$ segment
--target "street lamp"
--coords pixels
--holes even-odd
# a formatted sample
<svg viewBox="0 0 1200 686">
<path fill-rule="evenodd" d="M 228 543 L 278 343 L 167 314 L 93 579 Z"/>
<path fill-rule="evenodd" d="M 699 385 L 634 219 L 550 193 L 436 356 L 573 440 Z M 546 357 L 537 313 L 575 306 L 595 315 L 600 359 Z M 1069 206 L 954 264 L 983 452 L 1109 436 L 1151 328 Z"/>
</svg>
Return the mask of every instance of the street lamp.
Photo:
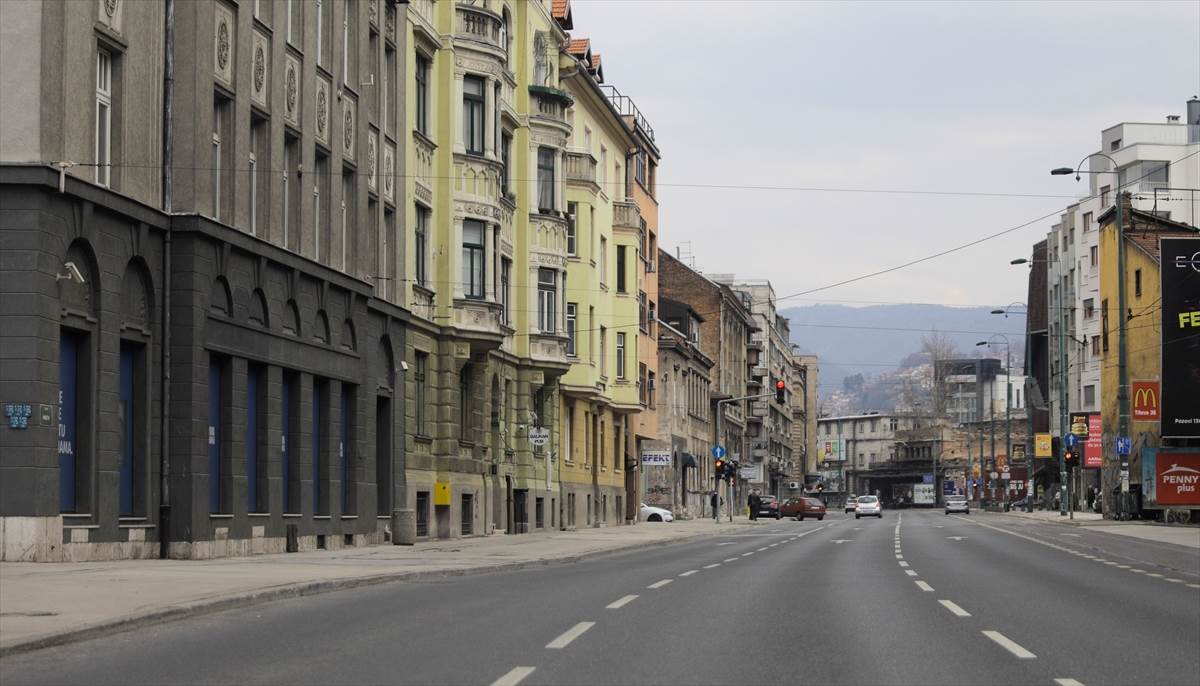
<svg viewBox="0 0 1200 686">
<path fill-rule="evenodd" d="M 1118 437 L 1123 438 L 1129 436 L 1129 405 L 1127 360 L 1125 270 L 1121 190 L 1119 164 L 1109 155 L 1098 152 L 1085 155 L 1075 169 L 1058 168 L 1051 170 L 1051 175 L 1064 175 L 1074 172 L 1077 182 L 1081 173 L 1109 173 L 1117 175 L 1115 209 L 1118 306 L 1117 326 L 1118 342 L 1118 386 L 1117 390 L 1118 412 Z M 1119 456 L 1121 497 L 1118 507 L 1121 512 L 1125 512 L 1129 491 L 1128 466 L 1127 456 Z M 1078 168 L 1091 157 L 1103 157 L 1112 164 L 1112 170 L 1090 171 L 1082 171 Z"/>
<path fill-rule="evenodd" d="M 991 340 L 998 337 L 1004 340 L 1006 351 L 1006 421 L 1005 444 L 1006 459 L 1011 460 L 1011 408 L 1012 396 L 1011 373 L 1011 352 L 1009 340 L 1005 334 L 994 334 L 987 340 L 977 342 L 975 346 L 991 346 Z M 1009 509 L 1009 491 L 1008 484 L 1004 483 L 1004 494 L 1005 510 Z M 989 404 L 992 398 L 989 397 Z M 996 458 L 993 453 L 993 460 Z"/>
<path fill-rule="evenodd" d="M 1036 492 L 1035 485 L 1034 424 L 1032 410 L 1030 403 L 1031 390 L 1033 383 L 1031 355 L 1031 340 L 1028 332 L 1029 328 L 1027 321 L 1025 338 L 1025 347 L 1023 369 L 1024 374 L 1025 410 L 1027 417 L 1027 430 L 1025 459 L 1026 469 L 1026 511 L 1031 511 Z M 1014 301 L 1003 308 L 991 310 L 991 314 L 1002 315 L 1007 319 L 1010 309 L 1014 306 L 1024 306 L 1028 320 L 1028 305 L 1022 302 Z"/>
</svg>

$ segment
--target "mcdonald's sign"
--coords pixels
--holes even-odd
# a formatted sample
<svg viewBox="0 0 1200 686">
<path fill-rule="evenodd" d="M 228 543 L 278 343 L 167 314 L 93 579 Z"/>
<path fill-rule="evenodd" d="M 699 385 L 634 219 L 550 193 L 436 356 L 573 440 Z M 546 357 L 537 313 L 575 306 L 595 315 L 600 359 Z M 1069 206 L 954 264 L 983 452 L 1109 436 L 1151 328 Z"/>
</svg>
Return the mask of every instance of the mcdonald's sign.
<svg viewBox="0 0 1200 686">
<path fill-rule="evenodd" d="M 1132 419 L 1136 421 L 1160 421 L 1159 383 L 1155 381 L 1133 381 L 1132 386 L 1132 403 L 1131 407 Z"/>
</svg>

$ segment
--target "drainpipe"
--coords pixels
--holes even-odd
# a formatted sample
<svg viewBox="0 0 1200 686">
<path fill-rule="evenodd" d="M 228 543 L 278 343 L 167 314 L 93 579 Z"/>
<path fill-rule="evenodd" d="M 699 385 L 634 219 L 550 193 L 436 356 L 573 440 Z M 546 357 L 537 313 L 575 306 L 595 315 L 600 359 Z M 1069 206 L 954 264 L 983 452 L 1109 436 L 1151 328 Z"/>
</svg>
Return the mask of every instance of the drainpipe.
<svg viewBox="0 0 1200 686">
<path fill-rule="evenodd" d="M 169 474 L 170 456 L 170 408 L 171 360 L 170 356 L 171 304 L 171 253 L 172 225 L 170 215 L 172 211 L 172 166 L 173 162 L 172 143 L 174 16 L 175 0 L 164 0 L 164 67 L 163 90 L 162 155 L 162 201 L 163 211 L 168 214 L 162 256 L 162 305 L 160 319 L 161 384 L 160 393 L 160 497 L 158 529 L 159 543 L 159 557 L 164 559 L 169 556 L 171 503 Z"/>
</svg>

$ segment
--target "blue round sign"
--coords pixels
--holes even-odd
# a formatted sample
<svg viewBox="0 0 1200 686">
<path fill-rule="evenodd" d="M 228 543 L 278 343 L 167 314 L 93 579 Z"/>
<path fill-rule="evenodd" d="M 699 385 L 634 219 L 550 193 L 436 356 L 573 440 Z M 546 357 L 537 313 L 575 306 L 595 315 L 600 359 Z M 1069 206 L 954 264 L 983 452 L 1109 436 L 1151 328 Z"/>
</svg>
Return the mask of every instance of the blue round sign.
<svg viewBox="0 0 1200 686">
<path fill-rule="evenodd" d="M 719 445 L 715 445 L 712 449 L 712 453 L 715 458 L 719 459 L 724 457 L 726 453 L 725 448 Z"/>
</svg>

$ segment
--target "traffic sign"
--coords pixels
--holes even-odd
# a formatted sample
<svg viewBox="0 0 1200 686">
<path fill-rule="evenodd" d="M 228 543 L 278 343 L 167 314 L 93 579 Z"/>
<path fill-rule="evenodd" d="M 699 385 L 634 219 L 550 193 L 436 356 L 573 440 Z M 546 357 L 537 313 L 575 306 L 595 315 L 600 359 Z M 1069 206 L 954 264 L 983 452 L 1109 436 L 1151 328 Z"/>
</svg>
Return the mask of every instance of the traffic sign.
<svg viewBox="0 0 1200 686">
<path fill-rule="evenodd" d="M 1078 445 L 1079 439 L 1074 433 L 1068 433 L 1065 438 L 1065 443 L 1068 448 L 1073 448 Z"/>
<path fill-rule="evenodd" d="M 1129 455 L 1131 452 L 1131 441 L 1130 437 L 1124 436 L 1118 436 L 1115 440 L 1115 450 L 1118 455 Z"/>
<path fill-rule="evenodd" d="M 542 427 L 534 427 L 530 429 L 528 437 L 531 444 L 535 446 L 544 446 L 549 442 L 550 436 L 550 432 L 548 428 Z"/>
<path fill-rule="evenodd" d="M 726 451 L 724 447 L 720 445 L 714 445 L 711 452 L 714 458 L 719 459 L 723 458 L 726 454 Z"/>
</svg>

